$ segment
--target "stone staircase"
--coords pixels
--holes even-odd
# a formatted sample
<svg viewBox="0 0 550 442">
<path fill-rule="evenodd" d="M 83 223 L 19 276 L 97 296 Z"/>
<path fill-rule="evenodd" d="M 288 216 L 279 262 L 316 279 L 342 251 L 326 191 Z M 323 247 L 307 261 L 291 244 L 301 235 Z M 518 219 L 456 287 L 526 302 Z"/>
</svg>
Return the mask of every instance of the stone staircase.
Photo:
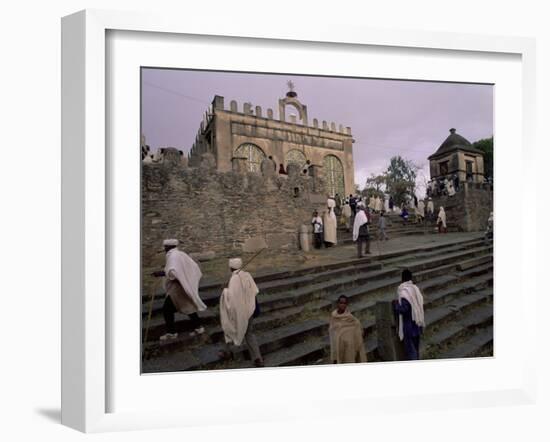
<svg viewBox="0 0 550 442">
<path fill-rule="evenodd" d="M 437 233 L 437 226 L 434 220 L 425 220 L 419 223 L 415 215 L 410 215 L 408 223 L 404 224 L 402 218 L 397 214 L 391 213 L 386 216 L 386 233 L 389 238 L 401 237 L 411 235 L 419 235 Z M 343 227 L 338 227 L 338 245 L 348 245 L 352 243 L 352 232 Z M 378 224 L 379 214 L 373 214 L 371 219 L 370 232 L 373 240 L 377 239 L 379 234 Z M 449 222 L 447 228 L 448 232 L 455 232 L 459 231 L 458 226 Z"/>
<path fill-rule="evenodd" d="M 402 268 L 407 267 L 413 271 L 414 279 L 425 296 L 426 329 L 422 342 L 422 358 L 452 358 L 492 354 L 492 297 L 493 261 L 492 244 L 487 244 L 480 237 L 420 247 L 406 251 L 390 252 L 381 256 L 350 260 L 334 264 L 272 274 L 254 275 L 260 290 L 258 297 L 262 313 L 254 322 L 255 331 L 266 366 L 304 365 L 329 363 L 328 317 L 338 297 L 343 294 L 349 297 L 351 310 L 361 321 L 366 333 L 365 345 L 369 362 L 380 360 L 377 350 L 378 344 L 374 311 L 377 302 L 394 299 Z M 158 338 L 165 330 L 161 311 L 164 296 L 160 296 L 153 304 L 153 313 L 148 333 L 149 340 L 144 346 L 143 372 L 159 372 L 221 368 L 239 368 L 252 366 L 244 346 L 236 352 L 234 360 L 222 363 L 218 358 L 218 352 L 222 347 L 223 334 L 220 326 L 217 306 L 223 283 L 203 285 L 200 291 L 202 299 L 210 308 L 201 314 L 206 331 L 203 335 L 192 337 L 188 334 L 191 328 L 189 319 L 184 315 L 176 315 L 179 338 L 166 344 L 160 344 Z M 143 325 L 146 324 L 150 304 L 148 296 L 142 296 Z"/>
</svg>

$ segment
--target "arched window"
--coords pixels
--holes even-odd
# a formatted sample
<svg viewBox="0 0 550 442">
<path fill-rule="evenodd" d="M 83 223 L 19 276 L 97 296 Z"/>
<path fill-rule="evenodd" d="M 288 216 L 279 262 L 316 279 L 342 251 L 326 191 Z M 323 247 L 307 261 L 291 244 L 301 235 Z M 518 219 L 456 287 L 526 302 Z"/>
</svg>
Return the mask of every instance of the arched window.
<svg viewBox="0 0 550 442">
<path fill-rule="evenodd" d="M 323 167 L 323 172 L 326 183 L 326 190 L 329 195 L 333 196 L 337 193 L 341 196 L 345 195 L 344 186 L 344 176 L 343 167 L 341 162 L 336 156 L 332 155 L 328 155 L 324 158 Z"/>
<path fill-rule="evenodd" d="M 247 158 L 247 170 L 251 172 L 261 172 L 261 162 L 266 156 L 262 150 L 256 145 L 251 143 L 244 143 L 238 147 L 235 151 L 235 157 L 242 157 Z"/>
<path fill-rule="evenodd" d="M 285 158 L 287 167 L 289 163 L 293 163 L 297 164 L 301 169 L 306 163 L 306 158 L 303 152 L 299 150 L 295 149 L 290 149 L 287 153 Z"/>
</svg>

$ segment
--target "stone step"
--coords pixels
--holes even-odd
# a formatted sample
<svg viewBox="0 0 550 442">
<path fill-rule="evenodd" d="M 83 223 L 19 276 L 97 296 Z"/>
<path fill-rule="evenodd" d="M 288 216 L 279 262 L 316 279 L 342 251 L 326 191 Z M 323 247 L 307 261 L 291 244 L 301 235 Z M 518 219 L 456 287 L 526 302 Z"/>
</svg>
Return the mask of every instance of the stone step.
<svg viewBox="0 0 550 442">
<path fill-rule="evenodd" d="M 486 326 L 492 324 L 493 318 L 493 304 L 484 304 L 479 307 L 465 313 L 461 313 L 460 317 L 456 319 L 452 322 L 447 324 L 424 336 L 421 346 L 421 354 L 424 359 L 430 358 L 434 359 L 439 357 L 439 353 L 446 349 L 443 348 L 451 341 L 459 338 L 473 328 L 477 328 Z"/>
<path fill-rule="evenodd" d="M 461 358 L 474 357 L 485 348 L 490 345 L 492 345 L 493 339 L 493 325 L 488 326 L 480 329 L 470 337 L 460 344 L 450 349 L 439 354 L 437 359 L 448 359 Z"/>
<path fill-rule="evenodd" d="M 328 338 L 328 313 L 326 319 L 313 319 L 304 321 L 298 324 L 290 324 L 273 330 L 257 333 L 258 341 L 267 366 L 294 365 L 298 364 L 313 363 L 327 353 L 329 347 Z M 166 361 L 162 364 L 162 357 L 158 361 L 144 362 L 144 372 L 155 372 L 154 366 L 164 366 L 163 371 L 170 370 L 170 365 L 174 366 L 174 370 L 188 370 L 210 368 L 233 368 L 251 365 L 244 359 L 244 346 L 235 351 L 236 360 L 232 361 L 229 366 L 219 367 L 217 352 L 222 348 L 221 344 L 208 344 L 200 348 L 192 351 L 186 350 L 180 354 L 178 368 L 175 368 L 175 363 Z M 452 318 L 467 309 L 477 305 L 490 296 L 490 292 L 481 292 L 476 294 L 466 295 L 459 299 L 454 299 L 439 307 L 430 308 L 428 303 L 426 311 L 427 329 Z M 367 333 L 367 350 L 370 355 L 369 360 L 375 360 L 376 350 L 376 334 L 374 328 L 374 322 L 372 318 L 363 320 L 362 324 Z M 449 336 L 435 335 L 430 338 L 430 345 L 434 345 L 438 336 L 440 341 L 449 340 Z M 463 327 L 475 325 L 470 316 L 461 319 Z M 358 306 L 352 306 L 352 311 L 357 314 Z M 452 324 L 449 329 L 455 330 Z"/>
<path fill-rule="evenodd" d="M 467 278 L 462 274 L 457 275 L 458 279 L 462 281 L 461 283 L 453 284 L 449 287 L 435 291 L 428 289 L 426 291 L 427 285 L 419 284 L 419 286 L 423 292 L 425 305 L 432 307 L 435 307 L 444 303 L 462 293 L 472 293 L 475 291 L 481 290 L 493 284 L 492 266 L 490 267 L 486 267 L 486 273 L 474 278 Z"/>
<path fill-rule="evenodd" d="M 314 337 L 302 342 L 297 343 L 268 354 L 264 356 L 264 364 L 268 367 L 286 366 L 307 365 L 323 363 L 331 364 L 330 357 L 330 344 L 327 327 L 327 335 L 323 336 Z M 373 330 L 374 320 L 361 321 L 365 331 L 367 329 L 367 337 L 365 340 L 365 350 L 367 355 L 367 359 L 374 359 L 377 346 L 377 341 L 375 333 Z"/>
<path fill-rule="evenodd" d="M 335 269 L 331 269 L 316 273 L 293 277 L 286 281 L 277 279 L 273 281 L 268 281 L 258 284 L 262 294 L 286 290 L 312 284 L 315 281 L 324 281 L 335 278 L 342 274 L 349 275 L 356 274 L 367 269 L 380 269 L 382 264 L 387 262 L 383 259 L 376 263 L 363 262 L 355 263 L 350 263 L 348 266 Z M 154 302 L 153 307 L 153 315 L 160 314 L 164 300 L 164 295 L 160 295 Z M 473 246 L 483 244 L 480 240 L 473 243 L 461 244 L 451 247 L 447 250 L 458 250 L 471 249 Z M 207 294 L 201 296 L 206 303 L 212 305 L 217 305 L 219 297 L 219 293 L 215 294 L 211 294 L 210 298 Z M 150 307 L 149 302 L 142 304 L 142 315 L 146 319 Z M 441 256 L 441 251 L 429 251 L 427 256 Z M 413 256 L 416 258 L 422 256 L 422 252 Z M 393 264 L 397 261 L 394 260 L 389 262 Z M 398 261 L 401 261 L 405 258 L 399 258 Z"/>
<path fill-rule="evenodd" d="M 265 355 L 264 360 L 266 366 L 274 366 L 297 365 L 316 363 L 332 363 L 329 359 L 330 348 L 330 344 L 328 336 L 321 336 L 310 339 L 304 342 L 300 342 L 284 349 Z M 377 338 L 375 328 L 375 321 L 372 319 L 366 319 L 361 322 L 366 335 L 365 344 L 368 360 L 372 361 L 376 360 Z M 459 303 L 450 304 L 451 306 L 462 305 L 463 308 L 477 305 L 481 299 L 485 299 L 489 295 L 486 293 L 481 293 L 476 296 L 470 296 Z M 461 328 L 474 326 L 480 323 L 479 319 L 480 315 L 478 311 L 477 316 L 470 314 L 467 318 L 461 319 Z M 427 321 L 430 326 L 442 319 L 440 315 L 431 316 L 428 307 L 428 312 L 426 316 Z M 492 317 L 492 306 L 485 308 L 483 315 Z M 352 313 L 357 314 L 358 309 L 356 305 L 350 306 Z M 447 317 L 454 314 L 453 308 L 447 308 L 448 313 Z M 435 345 L 437 337 L 433 337 L 429 345 Z M 487 318 L 485 318 L 480 322 L 485 322 Z M 318 362 L 320 358 L 323 362 Z"/>
<path fill-rule="evenodd" d="M 283 272 L 276 274 L 272 274 L 270 280 L 263 276 L 254 276 L 256 282 L 261 292 L 272 292 L 286 290 L 291 287 L 310 283 L 321 278 L 328 279 L 332 278 L 340 274 L 348 274 L 351 272 L 363 271 L 368 268 L 375 270 L 380 268 L 380 266 L 386 264 L 384 260 L 403 253 L 403 250 L 398 252 L 391 252 L 377 257 L 373 256 L 359 259 L 352 259 L 336 264 L 301 270 L 293 272 Z M 463 242 L 440 245 L 428 247 L 422 247 L 413 249 L 407 252 L 422 252 L 424 249 L 437 250 L 450 247 L 455 247 L 458 249 L 470 248 L 476 245 L 484 245 L 481 238 L 477 238 Z M 218 300 L 222 288 L 220 284 L 213 287 L 209 286 L 201 287 L 201 297 L 206 304 Z"/>
<path fill-rule="evenodd" d="M 190 322 L 187 316 L 183 315 L 175 320 L 176 331 L 181 335 L 176 339 L 165 344 L 161 344 L 157 341 L 161 335 L 165 333 L 165 324 L 162 315 L 151 319 L 149 327 L 148 337 L 148 341 L 145 345 L 146 350 L 151 353 L 157 354 L 176 350 L 193 344 L 198 342 L 202 342 L 206 339 L 211 342 L 217 342 L 221 340 L 223 336 L 223 332 L 220 325 L 219 314 L 218 308 L 201 312 L 202 322 L 205 328 L 205 337 L 199 340 L 189 337 L 188 333 L 192 330 Z M 268 328 L 273 328 L 294 320 L 311 312 L 320 312 L 324 310 L 329 310 L 332 305 L 330 301 L 324 300 L 317 300 L 301 305 L 294 305 L 290 307 L 268 312 L 262 312 L 259 317 L 254 319 L 254 324 L 255 330 L 264 330 Z M 202 314 L 207 312 L 211 315 L 207 318 Z"/>
<path fill-rule="evenodd" d="M 483 291 L 475 293 L 463 295 L 437 307 L 429 309 L 425 312 L 425 316 L 426 330 L 448 321 L 450 320 L 454 320 L 459 313 L 464 313 L 466 309 L 475 307 L 488 301 L 493 295 Z"/>
<path fill-rule="evenodd" d="M 179 371 L 218 368 L 233 368 L 251 366 L 251 362 L 246 360 L 245 353 L 247 353 L 244 345 L 233 349 L 234 359 L 228 363 L 223 363 L 219 358 L 218 352 L 224 348 L 222 343 L 207 344 L 199 348 L 188 350 L 172 355 L 166 355 L 144 361 L 142 368 L 144 372 L 154 372 L 155 367 L 166 366 L 169 371 Z M 261 353 L 265 358 L 268 354 L 286 347 L 298 341 L 304 341 L 311 337 L 325 336 L 328 329 L 328 324 L 327 320 L 309 319 L 296 324 L 291 324 L 271 330 L 267 330 L 256 334 Z M 180 362 L 173 362 L 171 358 Z"/>
<path fill-rule="evenodd" d="M 399 276 L 400 270 L 391 268 L 372 272 L 367 272 L 363 275 L 355 275 L 333 281 L 328 285 L 324 283 L 306 286 L 301 289 L 289 292 L 272 295 L 266 295 L 262 294 L 258 296 L 261 308 L 262 314 L 258 320 L 260 328 L 263 322 L 270 325 L 274 325 L 286 319 L 294 318 L 308 309 L 316 310 L 329 308 L 341 294 L 345 294 L 352 299 L 358 299 L 381 290 L 393 290 L 387 296 L 392 299 L 394 290 L 400 282 Z M 449 270 L 455 267 L 455 263 L 429 269 L 416 273 L 415 279 L 423 291 L 436 289 L 452 283 L 457 283 L 462 279 L 462 274 L 448 275 Z M 200 314 L 204 324 L 210 330 L 209 334 L 212 340 L 217 340 L 216 334 L 220 334 L 218 314 L 217 308 L 212 308 Z M 152 341 L 156 340 L 164 331 L 164 318 L 159 315 L 152 318 L 149 324 L 148 338 Z M 176 327 L 178 332 L 191 331 L 190 322 L 186 316 L 176 319 Z M 365 307 L 372 308 L 376 301 L 370 295 L 371 300 L 366 301 Z M 468 256 L 467 253 L 458 254 L 454 253 L 453 257 Z M 208 324 L 216 324 L 212 330 Z M 480 272 L 489 270 L 488 266 Z M 314 301 L 318 304 L 306 304 Z M 326 295 L 324 300 L 318 300 Z M 429 279 L 426 284 L 422 281 Z M 478 280 L 472 280 L 475 284 Z M 358 288 L 353 286 L 359 284 Z M 277 313 L 278 309 L 283 311 Z"/>
<path fill-rule="evenodd" d="M 398 250 L 382 254 L 380 257 L 372 256 L 360 259 L 356 258 L 351 258 L 348 260 L 326 265 L 308 267 L 296 270 L 281 271 L 272 273 L 258 273 L 253 276 L 261 291 L 263 282 L 279 280 L 285 281 L 290 278 L 309 275 L 321 272 L 340 269 L 352 266 L 359 266 L 402 255 L 404 253 L 411 253 L 425 251 L 433 251 L 452 246 L 462 246 L 467 247 L 469 244 L 482 242 L 483 236 L 477 238 L 473 238 L 447 243 L 423 246 L 410 249 Z M 201 297 L 206 304 L 212 303 L 216 303 L 223 287 L 227 284 L 227 280 L 221 281 L 211 281 L 202 283 L 199 290 Z M 142 303 L 147 303 L 151 295 L 145 292 L 142 296 Z M 157 292 L 157 297 L 161 297 L 165 291 L 160 286 Z"/>
</svg>

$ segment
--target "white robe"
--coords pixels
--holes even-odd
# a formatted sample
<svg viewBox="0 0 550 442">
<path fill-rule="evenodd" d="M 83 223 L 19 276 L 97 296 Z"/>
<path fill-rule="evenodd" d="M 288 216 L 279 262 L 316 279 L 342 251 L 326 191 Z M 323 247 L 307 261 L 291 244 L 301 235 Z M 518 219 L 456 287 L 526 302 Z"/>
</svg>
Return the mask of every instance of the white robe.
<svg viewBox="0 0 550 442">
<path fill-rule="evenodd" d="M 406 281 L 399 285 L 397 292 L 399 301 L 401 304 L 401 299 L 406 299 L 409 303 L 411 305 L 412 319 L 420 328 L 425 326 L 423 302 L 423 297 L 418 287 L 410 281 Z M 403 332 L 403 325 L 402 316 L 400 313 L 399 318 L 399 337 L 402 341 L 404 337 Z"/>
<path fill-rule="evenodd" d="M 434 213 L 434 206 L 433 201 L 429 200 L 427 204 L 427 212 L 430 213 Z"/>
<path fill-rule="evenodd" d="M 323 221 L 324 227 L 324 241 L 335 244 L 337 243 L 337 222 L 336 217 L 334 212 L 334 208 L 330 208 L 330 213 L 328 212 L 325 213 Z"/>
<path fill-rule="evenodd" d="M 357 241 L 359 234 L 359 230 L 360 226 L 368 222 L 368 219 L 366 214 L 364 210 L 361 210 L 357 212 L 357 213 L 354 220 L 353 231 L 353 241 Z"/>
<path fill-rule="evenodd" d="M 344 204 L 342 212 L 344 216 L 348 219 L 351 217 L 352 213 L 350 205 L 347 203 L 345 204 Z"/>
<path fill-rule="evenodd" d="M 152 162 L 157 163 L 162 162 L 164 156 L 159 147 L 153 154 L 152 158 Z"/>
<path fill-rule="evenodd" d="M 454 186 L 452 182 L 453 181 L 447 181 L 446 184 L 447 192 L 449 196 L 454 196 L 456 192 L 455 191 Z"/>
<path fill-rule="evenodd" d="M 245 271 L 235 270 L 232 275 L 227 288 L 224 289 L 220 298 L 220 316 L 221 324 L 224 334 L 226 343 L 232 343 L 238 346 L 242 344 L 248 327 L 248 323 L 255 310 L 256 296 L 259 291 L 255 282 L 250 273 Z"/>
<path fill-rule="evenodd" d="M 202 273 L 197 263 L 184 252 L 175 248 L 167 252 L 166 257 L 165 274 L 170 279 L 177 279 L 188 296 L 195 305 L 198 311 L 203 311 L 207 308 L 200 298 L 198 290 L 199 288 L 199 282 L 202 276 Z"/>
<path fill-rule="evenodd" d="M 368 206 L 371 210 L 375 210 L 375 201 L 374 197 L 370 197 Z"/>
<path fill-rule="evenodd" d="M 441 222 L 443 227 L 445 228 L 447 227 L 446 222 L 446 214 L 443 207 L 440 207 L 440 212 L 439 210 L 438 216 L 437 223 Z"/>
<path fill-rule="evenodd" d="M 383 205 L 382 200 L 378 197 L 376 197 L 375 200 L 375 210 L 379 212 L 382 211 Z"/>
<path fill-rule="evenodd" d="M 418 215 L 422 217 L 424 217 L 425 209 L 424 203 L 421 199 L 418 203 L 417 212 Z"/>
</svg>

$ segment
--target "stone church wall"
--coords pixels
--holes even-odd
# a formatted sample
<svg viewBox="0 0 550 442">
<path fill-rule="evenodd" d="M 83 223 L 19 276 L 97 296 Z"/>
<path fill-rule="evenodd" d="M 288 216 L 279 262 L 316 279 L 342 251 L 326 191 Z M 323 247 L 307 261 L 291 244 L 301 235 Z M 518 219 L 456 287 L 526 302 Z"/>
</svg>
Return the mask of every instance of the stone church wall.
<svg viewBox="0 0 550 442">
<path fill-rule="evenodd" d="M 265 176 L 259 173 L 217 172 L 212 164 L 193 168 L 185 168 L 175 162 L 165 162 L 158 164 L 142 164 L 142 223 L 141 232 L 142 267 L 144 272 L 153 271 L 158 263 L 158 251 L 162 249 L 162 239 L 175 237 L 180 240 L 182 249 L 197 256 L 212 257 L 242 256 L 251 250 L 252 243 L 265 240 L 268 247 L 267 253 L 296 253 L 299 248 L 299 231 L 301 223 L 309 226 L 313 210 L 326 210 L 326 199 L 322 179 L 296 174 L 283 176 L 270 173 Z"/>
</svg>

